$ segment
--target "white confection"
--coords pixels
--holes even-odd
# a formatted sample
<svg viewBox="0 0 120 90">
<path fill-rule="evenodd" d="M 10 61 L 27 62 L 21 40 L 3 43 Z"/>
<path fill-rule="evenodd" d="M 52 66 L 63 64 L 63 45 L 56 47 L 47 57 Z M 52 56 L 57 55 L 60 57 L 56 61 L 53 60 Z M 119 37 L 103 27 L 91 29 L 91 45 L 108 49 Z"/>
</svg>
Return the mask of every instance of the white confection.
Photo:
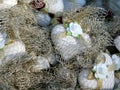
<svg viewBox="0 0 120 90">
<path fill-rule="evenodd" d="M 102 53 L 105 57 L 106 59 L 105 63 L 104 63 L 105 64 L 100 66 L 100 63 L 103 64 L 101 63 L 103 62 L 98 63 L 96 66 L 95 65 L 93 69 L 95 70 L 95 75 L 96 73 L 95 77 L 101 79 L 102 81 L 102 85 L 101 89 L 104 90 L 112 90 L 114 86 L 115 82 L 114 71 L 115 70 L 109 71 L 106 69 L 104 68 L 108 68 L 105 66 L 110 65 L 114 64 L 112 62 L 112 61 L 111 57 L 107 54 L 106 53 Z M 90 80 L 88 80 L 87 77 L 89 73 L 89 70 L 82 70 L 84 71 L 80 72 L 78 79 L 79 77 L 79 83 L 82 87 L 92 89 L 96 89 L 97 87 L 97 79 L 95 80 L 96 79 Z M 107 77 L 104 76 L 108 75 L 107 76 Z M 101 66 L 101 70 L 100 68 Z"/>
<path fill-rule="evenodd" d="M 120 36 L 119 36 L 115 38 L 114 43 L 117 49 L 120 51 Z"/>
<path fill-rule="evenodd" d="M 11 57 L 11 58 L 25 53 L 26 49 L 25 50 L 25 46 L 22 42 L 18 41 L 14 41 L 13 43 L 6 45 L 6 47 L 4 49 L 4 53 L 6 57 Z"/>
<path fill-rule="evenodd" d="M 79 35 L 83 34 L 83 31 L 80 25 L 76 23 L 71 22 L 69 25 L 69 28 L 68 26 L 67 31 L 72 33 L 72 36 L 77 37 Z"/>
<path fill-rule="evenodd" d="M 63 58 L 64 60 L 68 60 L 76 55 L 81 53 L 81 49 L 82 50 L 89 47 L 90 45 L 86 42 L 84 42 L 86 41 L 82 38 L 77 39 L 77 37 L 75 37 L 67 35 L 67 31 L 69 30 L 65 29 L 62 25 L 56 25 L 52 30 L 51 34 L 52 40 L 56 48 L 59 52 Z M 81 26 L 76 24 L 75 27 L 77 25 L 78 28 L 79 26 L 80 28 L 80 29 L 77 30 L 81 30 L 81 27 L 80 27 Z M 82 35 L 82 31 L 78 31 L 80 35 L 81 33 Z M 87 41 L 89 41 L 88 39 Z M 83 36 L 84 38 L 84 35 Z"/>
<path fill-rule="evenodd" d="M 115 82 L 114 71 L 109 71 L 108 74 L 107 78 L 103 79 L 103 83 L 102 86 L 103 84 L 102 89 L 110 89 L 108 90 L 113 89 Z M 106 61 L 105 64 L 110 65 L 114 64 L 112 62 L 112 61 L 111 57 L 106 53 L 104 53 L 102 54 L 106 57 Z"/>
<path fill-rule="evenodd" d="M 71 58 L 77 54 L 79 54 L 81 49 L 85 48 L 83 44 L 82 46 L 82 42 L 80 43 L 78 42 L 80 41 L 71 36 L 69 36 L 65 35 L 67 34 L 63 35 L 63 37 L 60 36 L 59 38 L 59 35 L 65 33 L 65 29 L 62 25 L 58 25 L 54 27 L 51 34 L 52 38 L 52 40 L 58 50 L 63 58 L 66 60 L 70 59 Z"/>
<path fill-rule="evenodd" d="M 56 63 L 55 55 L 53 53 L 51 54 L 47 57 L 47 58 L 50 64 L 52 65 Z"/>
<path fill-rule="evenodd" d="M 49 25 L 51 20 L 50 16 L 47 14 L 38 13 L 36 16 L 37 21 L 38 25 L 43 26 L 45 27 Z"/>
<path fill-rule="evenodd" d="M 35 65 L 33 65 L 33 69 L 32 67 L 33 72 L 39 72 L 39 71 L 44 69 L 48 69 L 50 66 L 48 59 L 45 57 L 43 57 L 39 56 L 37 60 Z"/>
<path fill-rule="evenodd" d="M 76 37 L 80 35 L 82 37 L 80 38 L 84 38 L 82 39 L 87 43 L 88 47 L 92 46 L 90 45 L 91 43 L 91 39 L 89 35 L 89 34 L 84 33 L 81 26 L 79 26 L 81 25 L 76 22 L 73 23 L 72 21 L 69 25 L 70 26 L 66 29 L 68 33 L 69 31 L 73 37 Z"/>
<path fill-rule="evenodd" d="M 63 0 L 42 0 L 44 1 L 46 5 L 45 8 L 48 12 L 53 13 L 55 14 L 59 12 L 63 12 L 64 9 Z"/>
<path fill-rule="evenodd" d="M 52 34 L 59 34 L 65 32 L 65 28 L 61 25 L 56 25 L 52 30 Z"/>
<path fill-rule="evenodd" d="M 96 65 L 95 65 L 93 69 L 96 73 L 95 72 L 95 76 L 96 78 L 105 79 L 108 75 L 108 69 L 106 64 L 100 63 Z"/>
<path fill-rule="evenodd" d="M 2 4 L 0 1 L 0 10 L 2 10 L 8 8 L 8 9 L 16 5 L 17 5 L 17 0 L 2 0 Z"/>
<path fill-rule="evenodd" d="M 93 80 L 88 80 L 87 77 L 89 73 L 89 70 L 85 69 L 86 70 L 81 71 L 79 75 L 78 80 L 80 85 L 85 88 L 96 89 L 97 87 L 97 82 L 94 78 Z"/>
</svg>

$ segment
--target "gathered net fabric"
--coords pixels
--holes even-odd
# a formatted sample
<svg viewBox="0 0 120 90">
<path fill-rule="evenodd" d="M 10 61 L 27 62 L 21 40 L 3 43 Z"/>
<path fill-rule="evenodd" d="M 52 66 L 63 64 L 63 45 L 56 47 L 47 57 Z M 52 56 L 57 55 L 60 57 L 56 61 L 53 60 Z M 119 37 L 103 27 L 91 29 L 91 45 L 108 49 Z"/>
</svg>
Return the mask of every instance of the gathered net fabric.
<svg viewBox="0 0 120 90">
<path fill-rule="evenodd" d="M 88 68 L 92 67 L 95 61 L 96 56 L 98 55 L 101 50 L 105 51 L 107 46 L 111 45 L 112 38 L 111 37 L 108 31 L 108 29 L 105 25 L 105 18 L 106 12 L 104 9 L 90 6 L 82 8 L 83 9 L 72 10 L 69 12 L 64 12 L 63 15 L 63 20 L 64 22 L 73 21 L 73 20 L 79 22 L 84 30 L 88 30 L 89 28 L 89 34 L 91 38 L 92 42 L 92 46 L 84 49 L 80 49 L 80 53 L 77 54 L 72 57 L 67 61 L 65 61 L 63 57 L 59 51 L 58 52 L 58 47 L 55 46 L 53 41 L 51 39 L 51 31 L 49 27 L 46 28 L 38 26 L 33 12 L 30 7 L 24 4 L 23 4 L 18 5 L 13 7 L 9 10 L 0 11 L 0 32 L 6 32 L 8 36 L 6 37 L 12 41 L 19 41 L 23 43 L 26 51 L 22 55 L 11 58 L 6 57 L 6 56 L 2 58 L 3 60 L 1 61 L 6 61 L 5 64 L 1 65 L 0 68 L 0 88 L 9 88 L 9 90 L 73 90 L 73 88 L 79 88 L 78 90 L 82 87 L 76 87 L 78 86 L 77 79 L 77 74 L 84 68 Z M 39 72 L 31 72 L 31 67 L 36 64 L 35 63 L 37 57 L 40 56 L 46 57 L 52 53 L 54 53 L 56 62 L 58 62 L 54 65 L 50 65 L 50 68 L 46 70 L 42 70 Z M 74 46 L 74 49 L 69 49 L 63 51 L 65 52 L 75 52 L 76 48 Z M 72 48 L 69 45 L 65 47 Z M 64 47 L 64 41 L 62 44 L 63 44 Z M 118 31 L 117 29 L 116 32 Z M 14 47 L 13 50 L 14 52 Z"/>
<path fill-rule="evenodd" d="M 64 17 L 63 21 L 66 22 L 78 22 L 81 26 L 83 29 L 83 31 L 87 32 L 90 36 L 92 42 L 91 47 L 85 48 L 79 51 L 82 52 L 77 55 L 76 56 L 78 63 L 79 61 L 81 66 L 86 68 L 87 67 L 91 67 L 94 63 L 95 58 L 97 54 L 98 54 L 102 51 L 105 51 L 107 46 L 113 45 L 112 44 L 112 40 L 113 40 L 111 36 L 108 31 L 108 27 L 105 24 L 105 16 L 107 12 L 103 8 L 97 7 L 96 7 L 89 6 L 85 7 L 79 10 L 79 9 L 72 11 L 63 13 L 63 17 Z M 74 52 L 73 49 L 72 52 Z M 63 50 L 66 51 L 68 50 Z M 71 50 L 70 48 L 69 50 Z M 64 47 L 64 44 L 63 45 Z"/>
</svg>

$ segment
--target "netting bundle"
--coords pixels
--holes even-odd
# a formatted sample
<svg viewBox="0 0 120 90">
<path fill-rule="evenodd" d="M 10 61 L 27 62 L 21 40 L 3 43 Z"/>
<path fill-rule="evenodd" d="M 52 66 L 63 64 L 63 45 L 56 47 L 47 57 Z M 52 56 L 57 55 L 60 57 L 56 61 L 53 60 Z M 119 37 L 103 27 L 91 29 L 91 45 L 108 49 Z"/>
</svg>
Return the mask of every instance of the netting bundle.
<svg viewBox="0 0 120 90">
<path fill-rule="evenodd" d="M 39 29 L 35 27 L 33 27 L 32 30 L 24 30 L 24 27 L 23 30 L 21 28 L 20 33 L 21 40 L 25 43 L 27 52 L 29 53 L 34 52 L 36 56 L 37 54 L 37 56 L 42 55 L 46 56 L 49 55 L 51 52 L 51 47 L 52 49 L 50 41 L 47 37 L 47 34 L 45 34 L 45 29 L 42 30 L 42 29 L 37 30 Z"/>
<path fill-rule="evenodd" d="M 63 16 L 63 24 L 57 25 L 50 31 L 51 27 L 41 27 L 37 24 L 35 16 L 30 6 L 23 3 L 21 3 L 7 10 L 0 11 L 0 35 L 2 39 L 0 46 L 0 88 L 4 89 L 15 90 L 77 90 L 74 88 L 80 88 L 76 86 L 82 87 L 82 84 L 79 85 L 77 81 L 79 77 L 79 72 L 84 68 L 91 68 L 95 64 L 97 57 L 101 51 L 106 51 L 106 46 L 110 46 L 112 39 L 109 33 L 108 34 L 109 29 L 105 25 L 106 10 L 102 8 L 89 6 L 83 8 L 79 10 L 73 10 L 69 12 L 64 12 L 62 18 Z"/>
<path fill-rule="evenodd" d="M 10 90 L 18 90 L 16 89 L 23 90 L 33 90 L 46 89 L 50 90 L 54 88 L 55 89 L 61 89 L 59 90 L 69 88 L 71 88 L 69 87 L 74 88 L 76 85 L 77 76 L 76 73 L 59 64 L 58 65 L 47 70 L 42 70 L 38 72 L 34 73 L 30 71 L 31 66 L 34 65 L 34 60 L 36 60 L 32 57 L 26 54 L 26 55 L 16 58 L 15 58 L 11 60 L 5 65 L 0 67 L 0 83 L 5 85 L 4 88 L 8 88 L 9 86 Z"/>
<path fill-rule="evenodd" d="M 3 23 L 4 24 L 0 26 L 2 27 L 0 28 L 5 27 L 5 30 L 4 28 L 2 29 L 5 33 L 6 35 L 7 36 L 3 35 L 5 38 L 6 40 L 7 38 L 6 42 L 5 53 L 7 53 L 6 57 L 8 55 L 24 52 L 28 51 L 26 52 L 30 53 L 33 52 L 37 55 L 44 55 L 50 53 L 51 47 L 50 41 L 48 39 L 47 29 L 43 28 L 40 29 L 37 25 L 37 23 L 34 15 L 31 8 L 25 4 L 21 4 L 16 6 L 15 6 L 12 8 L 8 10 L 1 11 L 1 13 L 0 13 L 2 17 L 1 16 L 1 23 L 2 23 L 3 19 L 2 18 L 3 17 L 7 20 L 9 20 L 5 22 L 7 23 Z M 13 51 L 18 51 L 16 52 L 12 52 Z M 9 54 L 10 51 L 11 53 Z M 15 48 L 16 46 L 16 50 Z"/>
<path fill-rule="evenodd" d="M 107 12 L 102 8 L 97 7 L 93 7 L 89 6 L 84 8 L 83 9 L 69 12 L 65 12 L 63 15 L 64 18 L 63 21 L 64 24 L 62 25 L 58 25 L 53 28 L 51 36 L 52 36 L 52 40 L 55 46 L 55 48 L 60 54 L 65 61 L 70 59 L 76 56 L 77 56 L 77 59 L 83 67 L 91 67 L 94 60 L 101 50 L 105 50 L 107 45 L 108 46 L 111 45 L 112 39 L 109 33 L 108 34 L 108 29 L 105 25 L 105 16 Z M 80 32 L 78 32 L 81 36 L 78 35 L 76 38 L 75 33 L 75 32 L 70 29 L 75 29 L 74 27 L 76 24 L 76 29 L 81 26 L 82 31 Z M 66 26 L 67 24 L 67 28 Z M 89 66 L 90 64 L 91 66 Z"/>
</svg>

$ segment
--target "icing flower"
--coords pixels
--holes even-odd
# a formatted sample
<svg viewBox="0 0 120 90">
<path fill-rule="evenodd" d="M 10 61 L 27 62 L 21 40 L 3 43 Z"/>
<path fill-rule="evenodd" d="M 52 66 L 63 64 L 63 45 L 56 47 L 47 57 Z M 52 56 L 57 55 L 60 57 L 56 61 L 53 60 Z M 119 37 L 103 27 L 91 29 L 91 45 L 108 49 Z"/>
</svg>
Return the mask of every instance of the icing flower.
<svg viewBox="0 0 120 90">
<path fill-rule="evenodd" d="M 116 69 L 114 70 L 119 70 L 120 68 L 120 57 L 114 54 L 113 56 L 112 54 L 112 59 L 114 64 L 117 65 Z"/>
<path fill-rule="evenodd" d="M 70 24 L 66 24 L 67 29 L 65 30 L 67 30 L 67 34 L 68 36 L 72 36 L 78 38 L 78 39 L 82 37 L 83 40 L 84 38 L 84 40 L 90 47 L 91 41 L 89 34 L 85 33 L 83 33 L 83 31 L 80 25 L 76 22 L 73 23 L 72 21 Z"/>
<path fill-rule="evenodd" d="M 95 77 L 98 78 L 103 79 L 107 78 L 108 74 L 108 70 L 107 65 L 103 63 L 98 63 L 100 64 L 95 65 L 93 69 L 95 72 Z"/>
<path fill-rule="evenodd" d="M 7 34 L 5 33 L 1 34 L 3 33 L 0 33 L 0 49 L 2 49 L 5 45 L 6 38 Z"/>
<path fill-rule="evenodd" d="M 78 23 L 74 22 L 76 23 L 71 22 L 69 25 L 68 29 L 67 27 L 67 31 L 69 34 L 70 32 L 72 36 L 76 37 L 84 33 L 83 32 L 83 31 L 81 27 Z"/>
</svg>

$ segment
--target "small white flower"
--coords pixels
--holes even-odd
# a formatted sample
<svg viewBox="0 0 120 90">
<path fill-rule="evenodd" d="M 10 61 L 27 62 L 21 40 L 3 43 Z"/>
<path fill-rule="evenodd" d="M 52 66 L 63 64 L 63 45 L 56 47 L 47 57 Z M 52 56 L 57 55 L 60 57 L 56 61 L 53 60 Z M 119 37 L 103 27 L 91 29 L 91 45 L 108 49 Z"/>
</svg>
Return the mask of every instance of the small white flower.
<svg viewBox="0 0 120 90">
<path fill-rule="evenodd" d="M 117 65 L 116 71 L 117 70 L 119 70 L 120 68 L 120 57 L 114 54 L 113 56 L 112 54 L 112 57 L 113 63 Z"/>
<path fill-rule="evenodd" d="M 69 25 L 69 28 L 68 26 L 67 31 L 72 33 L 72 36 L 77 37 L 79 35 L 83 34 L 83 31 L 80 25 L 76 23 L 71 22 Z"/>
<path fill-rule="evenodd" d="M 3 33 L 0 33 L 0 49 L 2 49 L 5 45 L 6 38 L 7 34 L 5 33 L 1 34 Z"/>
<path fill-rule="evenodd" d="M 69 27 L 67 29 L 67 35 L 72 35 L 74 37 L 78 37 L 79 39 L 79 35 L 82 36 L 82 37 L 87 44 L 90 45 L 91 44 L 91 40 L 89 34 L 83 33 L 83 31 L 81 27 L 78 23 L 74 22 L 76 23 L 71 22 L 69 25 Z"/>
<path fill-rule="evenodd" d="M 100 64 L 95 65 L 93 69 L 95 72 L 95 77 L 98 78 L 103 79 L 107 78 L 108 74 L 108 70 L 107 65 L 103 63 L 98 63 Z"/>
</svg>

